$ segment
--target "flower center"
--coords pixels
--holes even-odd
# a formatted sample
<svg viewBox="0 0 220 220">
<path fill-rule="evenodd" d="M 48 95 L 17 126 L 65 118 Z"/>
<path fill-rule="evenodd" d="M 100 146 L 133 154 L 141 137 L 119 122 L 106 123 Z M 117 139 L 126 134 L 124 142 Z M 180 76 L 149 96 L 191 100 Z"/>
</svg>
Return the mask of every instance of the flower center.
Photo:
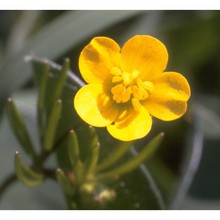
<svg viewBox="0 0 220 220">
<path fill-rule="evenodd" d="M 113 94 L 113 100 L 117 103 L 125 103 L 131 100 L 131 102 L 133 106 L 136 111 L 140 110 L 141 105 L 140 101 L 144 100 L 148 98 L 149 94 L 154 88 L 154 86 L 152 82 L 148 81 L 143 81 L 138 77 L 140 72 L 136 71 L 136 70 L 130 73 L 128 72 L 122 72 L 119 67 L 115 67 L 111 69 L 111 74 L 112 72 L 113 76 L 112 80 L 113 86 L 111 89 L 111 93 Z"/>
</svg>

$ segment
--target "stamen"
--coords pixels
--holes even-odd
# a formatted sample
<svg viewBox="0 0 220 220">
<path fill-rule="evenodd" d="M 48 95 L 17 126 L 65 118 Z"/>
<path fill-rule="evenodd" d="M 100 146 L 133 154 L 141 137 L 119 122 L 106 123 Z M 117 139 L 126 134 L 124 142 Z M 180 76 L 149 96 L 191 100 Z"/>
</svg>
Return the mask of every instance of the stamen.
<svg viewBox="0 0 220 220">
<path fill-rule="evenodd" d="M 123 80 L 125 85 L 129 85 L 130 84 L 132 80 L 131 75 L 127 72 L 123 72 L 122 75 Z"/>
<path fill-rule="evenodd" d="M 139 91 L 141 98 L 139 99 L 143 100 L 147 98 L 148 98 L 149 94 L 148 96 L 148 91 L 142 87 L 137 88 L 139 89 Z"/>
<path fill-rule="evenodd" d="M 138 77 L 139 73 L 137 70 L 134 70 L 131 74 L 133 79 L 136 79 Z"/>
<path fill-rule="evenodd" d="M 122 102 L 122 97 L 123 99 L 122 95 L 126 90 L 126 89 L 123 84 L 119 84 L 115 86 L 111 89 L 111 91 L 113 95 L 113 100 L 117 101 L 115 102 L 118 103 Z"/>
<path fill-rule="evenodd" d="M 149 81 L 144 81 L 144 82 L 140 79 L 138 77 L 139 73 L 138 71 L 134 71 L 130 73 L 128 72 L 122 72 L 120 68 L 116 67 L 112 68 L 111 72 L 114 76 L 112 78 L 112 83 L 118 83 L 118 84 L 112 87 L 111 91 L 113 95 L 113 100 L 117 103 L 125 103 L 131 100 L 131 103 L 135 111 L 139 111 L 142 105 L 141 105 L 140 101 L 148 98 L 150 92 L 152 92 L 154 88 L 154 84 Z"/>
<path fill-rule="evenodd" d="M 122 95 L 122 101 L 123 103 L 127 102 L 130 98 L 131 94 L 131 88 L 129 87 L 126 89 L 125 90 Z"/>
<path fill-rule="evenodd" d="M 137 86 L 138 85 L 133 85 L 131 88 L 133 96 L 137 99 L 139 99 L 137 100 L 141 99 L 141 96 L 140 91 Z"/>
<path fill-rule="evenodd" d="M 114 76 L 112 79 L 112 81 L 113 83 L 120 82 L 122 81 L 122 77 L 120 76 Z"/>
<path fill-rule="evenodd" d="M 139 101 L 139 100 L 135 98 L 132 98 L 131 102 L 132 100 L 132 104 L 133 106 L 135 111 L 140 111 L 140 110 L 142 106 Z"/>
<path fill-rule="evenodd" d="M 113 67 L 111 70 L 111 74 L 116 75 L 121 75 L 121 69 L 117 67 Z"/>
<path fill-rule="evenodd" d="M 148 81 L 144 81 L 143 83 L 143 87 L 149 91 L 152 92 L 154 88 L 154 86 L 152 82 Z"/>
<path fill-rule="evenodd" d="M 124 85 L 123 84 L 119 84 L 115 86 L 111 89 L 111 91 L 113 94 L 116 93 L 121 93 L 124 89 Z"/>
</svg>

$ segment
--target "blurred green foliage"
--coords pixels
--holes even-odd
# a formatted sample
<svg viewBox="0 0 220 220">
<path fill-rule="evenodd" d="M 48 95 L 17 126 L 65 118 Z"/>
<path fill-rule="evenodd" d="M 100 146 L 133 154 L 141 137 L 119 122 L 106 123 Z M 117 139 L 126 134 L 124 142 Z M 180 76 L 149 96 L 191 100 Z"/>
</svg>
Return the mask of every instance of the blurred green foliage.
<svg viewBox="0 0 220 220">
<path fill-rule="evenodd" d="M 167 70 L 180 72 L 187 78 L 191 86 L 192 96 L 190 100 L 187 114 L 179 120 L 167 123 L 154 119 L 153 129 L 148 136 L 134 143 L 138 152 L 158 133 L 164 132 L 165 136 L 159 149 L 153 157 L 131 173 L 109 185 L 116 189 L 116 195 L 122 199 L 116 200 L 109 205 L 108 209 L 155 209 L 160 208 L 155 197 L 155 186 L 158 198 L 163 198 L 166 209 L 220 209 L 220 179 L 219 172 L 220 166 L 218 156 L 220 152 L 220 85 L 219 65 L 220 53 L 220 11 L 117 11 L 0 11 L 0 113 L 1 117 L 0 134 L 0 185 L 7 176 L 14 172 L 14 154 L 16 150 L 23 152 L 9 127 L 4 110 L 8 97 L 12 96 L 27 125 L 28 130 L 37 149 L 40 153 L 40 144 L 37 138 L 36 117 L 37 89 L 36 78 L 33 73 L 30 57 L 46 58 L 62 65 L 65 58 L 70 58 L 70 69 L 80 77 L 78 66 L 78 60 L 79 54 L 83 47 L 94 36 L 102 35 L 111 37 L 122 45 L 132 36 L 138 34 L 147 34 L 155 36 L 166 45 L 169 53 L 169 62 Z M 65 202 L 60 187 L 51 180 L 46 180 L 46 182 L 38 188 L 32 190 L 25 188 L 19 183 L 12 185 L 2 196 L 0 203 L 0 209 L 65 209 Z M 57 130 L 56 138 L 59 139 L 72 128 L 71 121 L 77 124 L 74 113 L 70 109 L 75 91 L 79 88 L 68 78 L 62 96 L 63 102 L 62 117 L 59 126 L 66 129 Z M 116 149 L 119 143 L 101 129 L 96 129 L 101 144 L 100 159 L 104 158 Z M 61 168 L 68 168 L 71 162 L 65 157 L 67 149 L 58 148 L 57 158 L 50 156 L 45 164 L 50 168 L 55 168 L 57 159 Z M 80 143 L 82 156 L 85 161 L 88 150 L 82 130 L 87 128 L 80 127 L 76 132 Z M 55 67 L 45 99 L 49 102 L 51 95 L 55 95 L 53 90 L 58 78 Z M 131 150 L 131 154 L 123 157 L 124 161 L 134 156 L 135 152 Z M 29 158 L 22 155 L 22 160 L 29 162 Z M 58 176 L 62 183 L 62 172 Z M 35 65 L 35 70 L 40 67 Z"/>
</svg>

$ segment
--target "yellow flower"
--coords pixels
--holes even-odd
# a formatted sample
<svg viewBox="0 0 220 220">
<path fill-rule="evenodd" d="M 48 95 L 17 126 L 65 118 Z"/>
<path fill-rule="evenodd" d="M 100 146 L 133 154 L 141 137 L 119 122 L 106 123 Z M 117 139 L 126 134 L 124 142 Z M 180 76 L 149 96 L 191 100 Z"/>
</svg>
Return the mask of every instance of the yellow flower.
<svg viewBox="0 0 220 220">
<path fill-rule="evenodd" d="M 83 78 L 88 84 L 80 89 L 77 93 L 74 99 L 74 106 L 77 112 L 82 119 L 89 124 L 98 127 L 107 127 L 108 132 L 117 139 L 124 141 L 128 141 L 138 139 L 143 137 L 150 131 L 152 124 L 152 120 L 151 116 L 167 121 L 173 120 L 179 118 L 186 112 L 187 106 L 187 102 L 190 96 L 190 88 L 186 79 L 180 74 L 176 72 L 164 72 L 168 61 L 168 54 L 165 46 L 160 41 L 153 37 L 146 35 L 137 35 L 128 40 L 121 49 L 115 41 L 107 37 L 94 37 L 91 41 L 82 51 L 79 58 L 79 68 Z"/>
</svg>

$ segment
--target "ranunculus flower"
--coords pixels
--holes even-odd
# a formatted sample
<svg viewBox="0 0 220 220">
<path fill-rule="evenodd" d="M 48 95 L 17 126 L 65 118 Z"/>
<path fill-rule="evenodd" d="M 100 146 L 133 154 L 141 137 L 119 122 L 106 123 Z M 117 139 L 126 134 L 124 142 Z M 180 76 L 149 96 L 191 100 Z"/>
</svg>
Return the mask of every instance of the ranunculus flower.
<svg viewBox="0 0 220 220">
<path fill-rule="evenodd" d="M 107 37 L 94 37 L 91 41 L 82 51 L 79 58 L 79 68 L 83 78 L 88 84 L 81 88 L 77 93 L 74 99 L 74 107 L 81 118 L 90 125 L 98 127 L 106 127 L 109 133 L 118 140 L 127 141 L 143 138 L 150 131 L 152 124 L 152 116 L 165 121 L 170 121 L 179 118 L 186 112 L 187 106 L 187 102 L 190 96 L 190 88 L 186 79 L 180 74 L 176 72 L 164 72 L 168 61 L 168 53 L 165 45 L 155 38 L 147 35 L 137 35 L 128 40 L 121 49 L 115 41 Z"/>
</svg>

